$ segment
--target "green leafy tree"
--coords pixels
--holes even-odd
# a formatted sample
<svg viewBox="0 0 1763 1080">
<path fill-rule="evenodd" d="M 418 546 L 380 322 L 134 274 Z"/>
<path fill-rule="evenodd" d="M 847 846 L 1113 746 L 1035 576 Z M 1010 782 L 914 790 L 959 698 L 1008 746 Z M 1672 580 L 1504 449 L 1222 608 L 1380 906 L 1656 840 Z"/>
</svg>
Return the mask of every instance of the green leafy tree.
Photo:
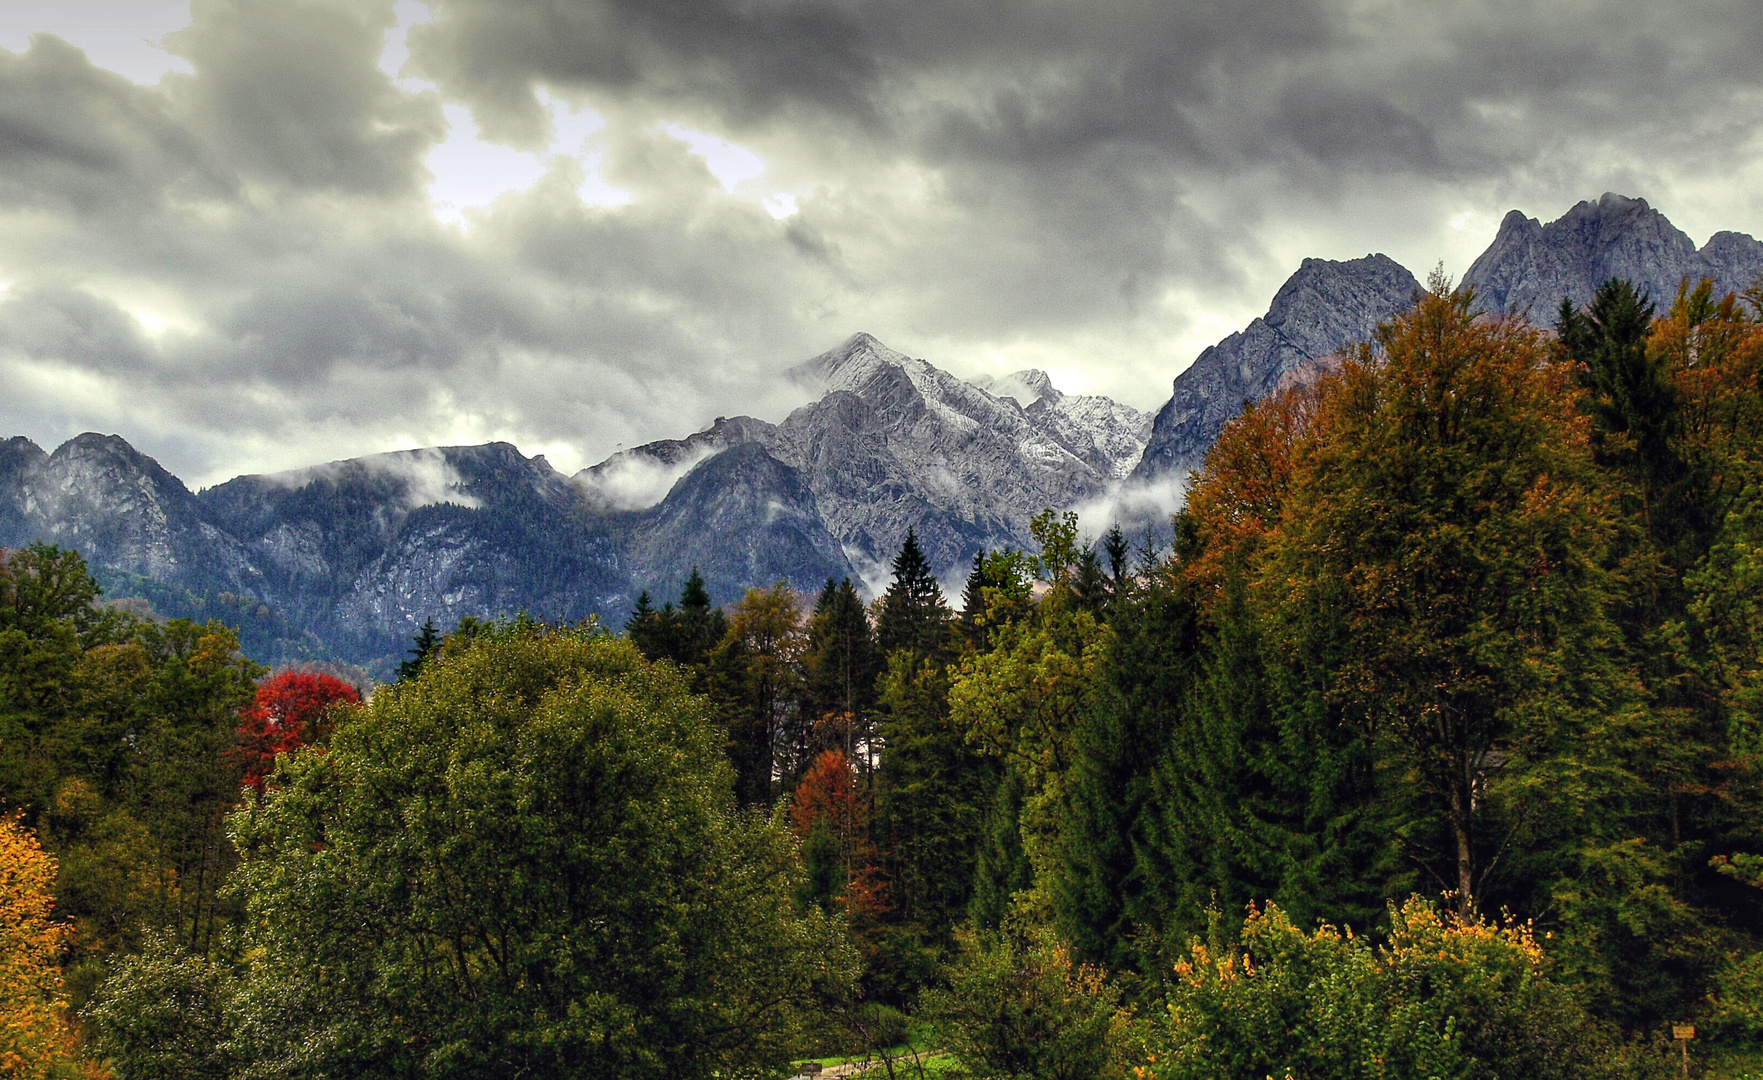
<svg viewBox="0 0 1763 1080">
<path fill-rule="evenodd" d="M 1586 725 L 1608 710 L 1625 688 L 1605 645 L 1613 635 L 1604 555 L 1614 530 L 1600 495 L 1567 371 L 1549 363 L 1538 332 L 1513 321 L 1478 321 L 1468 291 L 1435 290 L 1378 332 L 1378 354 L 1362 349 L 1325 403 L 1324 421 L 1285 506 L 1285 523 L 1266 570 L 1293 609 L 1330 590 L 1352 642 L 1328 692 L 1375 733 L 1387 761 L 1412 776 L 1417 799 L 1406 827 L 1411 855 L 1444 882 L 1465 914 L 1502 863 L 1501 851 L 1549 796 L 1548 776 L 1588 738 Z M 1441 833 L 1439 846 L 1423 834 L 1431 828 Z"/>
<path fill-rule="evenodd" d="M 1015 1080 L 1125 1080 L 1141 1060 L 1130 1012 L 1120 1005 L 1118 989 L 1109 984 L 1101 970 L 1076 962 L 1068 949 L 1047 929 L 1012 926 L 1001 932 L 962 931 L 960 956 L 951 968 L 947 988 L 926 993 L 923 1012 L 932 1019 L 944 1045 L 955 1055 L 969 1076 Z"/>
<path fill-rule="evenodd" d="M 234 631 L 216 622 L 143 621 L 96 604 L 99 591 L 78 553 L 35 544 L 0 558 L 0 804 L 23 813 L 62 865 L 56 881 L 57 908 L 80 927 L 68 958 L 68 990 L 77 1007 L 101 975 L 103 955 L 134 948 L 146 931 L 161 930 L 202 951 L 214 948 L 233 910 L 222 892 L 234 856 L 222 822 L 239 797 L 240 771 L 230 756 L 239 709 L 251 700 L 261 668 L 240 656 Z"/>
<path fill-rule="evenodd" d="M 381 691 L 337 729 L 328 753 L 298 752 L 266 795 L 233 816 L 234 839 L 245 854 L 237 885 L 247 904 L 241 976 L 222 993 L 228 1056 L 248 1076 L 413 1076 L 697 1077 L 765 1075 L 781 1067 L 821 1002 L 846 995 L 854 962 L 834 923 L 797 910 L 793 897 L 803 882 L 794 841 L 780 824 L 737 810 L 720 735 L 676 668 L 647 665 L 629 643 L 597 633 L 526 625 L 485 628 L 467 642 L 453 642 L 415 681 Z M 123 968 L 101 1007 L 106 1051 L 120 1060 L 178 1042 L 155 1025 L 142 983 L 182 979 L 159 951 Z"/>
<path fill-rule="evenodd" d="M 783 581 L 768 589 L 750 589 L 728 614 L 726 635 L 705 659 L 703 679 L 728 739 L 728 751 L 735 768 L 737 796 L 744 806 L 768 806 L 781 793 L 787 795 L 811 760 L 810 749 L 799 735 L 798 710 L 801 694 L 801 656 L 804 644 L 803 616 L 798 595 Z"/>
</svg>

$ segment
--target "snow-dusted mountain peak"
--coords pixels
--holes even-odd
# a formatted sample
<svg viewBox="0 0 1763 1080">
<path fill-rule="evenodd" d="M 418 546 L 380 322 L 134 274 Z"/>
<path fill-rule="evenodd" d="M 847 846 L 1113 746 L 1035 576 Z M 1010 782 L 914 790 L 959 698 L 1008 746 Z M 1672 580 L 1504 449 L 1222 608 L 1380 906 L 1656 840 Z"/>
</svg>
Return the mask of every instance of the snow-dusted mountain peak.
<svg viewBox="0 0 1763 1080">
<path fill-rule="evenodd" d="M 905 369 L 914 364 L 924 364 L 890 348 L 868 333 L 858 332 L 837 347 L 789 369 L 786 374 L 792 381 L 822 393 L 840 390 L 855 391 L 862 387 L 883 367 L 898 367 Z"/>
</svg>

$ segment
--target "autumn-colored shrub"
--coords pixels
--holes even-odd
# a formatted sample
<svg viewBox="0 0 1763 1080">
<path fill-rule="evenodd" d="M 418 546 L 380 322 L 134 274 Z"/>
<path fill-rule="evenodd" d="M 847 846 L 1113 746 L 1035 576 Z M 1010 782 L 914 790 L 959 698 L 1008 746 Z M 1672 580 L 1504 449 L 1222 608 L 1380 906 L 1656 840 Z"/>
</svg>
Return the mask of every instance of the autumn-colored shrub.
<svg viewBox="0 0 1763 1080">
<path fill-rule="evenodd" d="M 330 675 L 321 673 L 284 672 L 259 684 L 253 703 L 241 711 L 236 753 L 242 767 L 244 782 L 259 791 L 274 768 L 277 756 L 326 741 L 335 722 L 331 711 L 336 705 L 360 703 L 360 695 L 352 686 Z"/>
<path fill-rule="evenodd" d="M 80 1060 L 75 1032 L 68 1022 L 59 961 L 72 927 L 53 918 L 52 888 L 56 873 L 56 861 L 42 848 L 34 835 L 14 818 L 0 819 L 0 1075 L 15 1080 L 104 1076 L 102 1070 Z"/>
<path fill-rule="evenodd" d="M 1215 926 L 1212 943 L 1193 945 L 1190 959 L 1177 966 L 1165 1014 L 1151 1035 L 1153 1049 L 1141 1075 L 1166 1080 L 1193 1080 L 1225 1076 L 1336 1078 L 1340 1080 L 1383 1080 L 1396 1077 L 1573 1078 L 1621 1075 L 1621 1064 L 1566 987 L 1551 977 L 1543 950 L 1527 925 L 1461 917 L 1416 897 L 1399 908 L 1390 907 L 1390 939 L 1379 947 L 1346 929 L 1325 924 L 1308 933 L 1296 927 L 1276 905 L 1251 910 L 1237 942 L 1224 941 Z"/>
</svg>

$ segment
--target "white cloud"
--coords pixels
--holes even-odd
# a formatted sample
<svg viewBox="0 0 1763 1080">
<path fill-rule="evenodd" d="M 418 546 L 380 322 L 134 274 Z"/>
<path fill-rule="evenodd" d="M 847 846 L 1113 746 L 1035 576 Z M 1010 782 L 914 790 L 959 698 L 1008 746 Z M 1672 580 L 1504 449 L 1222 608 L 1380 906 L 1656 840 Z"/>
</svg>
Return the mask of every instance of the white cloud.
<svg viewBox="0 0 1763 1080">
<path fill-rule="evenodd" d="M 706 166 L 728 192 L 732 193 L 745 182 L 764 175 L 766 168 L 764 161 L 750 149 L 714 135 L 692 129 L 680 124 L 666 124 L 663 130 L 673 137 L 687 144 L 695 154 L 705 162 Z"/>
<path fill-rule="evenodd" d="M 440 450 L 432 448 L 369 455 L 346 462 L 335 462 L 267 475 L 263 478 L 282 487 L 298 488 L 317 480 L 340 481 L 348 470 L 360 469 L 374 476 L 390 478 L 404 485 L 402 508 L 407 512 L 426 506 L 447 503 L 474 509 L 481 506 L 481 501 L 463 490 L 461 476 Z"/>
<path fill-rule="evenodd" d="M 575 482 L 590 498 L 611 509 L 627 511 L 643 510 L 660 503 L 678 481 L 704 460 L 720 451 L 722 447 L 706 446 L 671 465 L 641 453 L 622 452 L 574 478 Z"/>
</svg>

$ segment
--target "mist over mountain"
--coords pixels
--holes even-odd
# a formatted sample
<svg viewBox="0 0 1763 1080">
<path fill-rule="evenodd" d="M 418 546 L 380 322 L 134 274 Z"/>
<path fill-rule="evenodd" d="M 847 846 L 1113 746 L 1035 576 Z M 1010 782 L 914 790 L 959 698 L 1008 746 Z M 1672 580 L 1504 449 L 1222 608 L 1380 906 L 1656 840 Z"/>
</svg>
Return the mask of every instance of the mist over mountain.
<svg viewBox="0 0 1763 1080">
<path fill-rule="evenodd" d="M 49 453 L 22 436 L 0 443 L 0 547 L 42 540 L 81 550 L 111 597 L 145 597 L 161 614 L 220 618 L 240 627 L 248 652 L 262 660 L 343 659 L 386 676 L 422 622 L 529 614 L 567 622 L 595 615 L 619 626 L 642 590 L 664 602 L 696 565 L 719 604 L 780 579 L 806 591 L 847 575 L 875 593 L 908 530 L 915 530 L 938 576 L 953 582 L 978 550 L 1028 545 L 1027 521 L 1043 507 L 1084 508 L 1104 522 L 1130 512 L 1160 518 L 1179 504 L 1181 484 L 1243 404 L 1311 374 L 1412 302 L 1420 285 L 1411 272 L 1383 254 L 1344 261 L 1307 259 L 1276 293 L 1265 314 L 1205 351 L 1174 379 L 1171 399 L 1153 418 L 1105 397 L 1062 394 L 1040 370 L 963 379 L 861 333 L 790 370 L 787 377 L 814 398 L 776 423 L 748 416 L 722 417 L 703 430 L 626 449 L 570 477 L 505 443 L 418 449 L 235 479 L 197 493 L 117 435 L 82 434 Z M 1700 248 L 1643 200 L 1607 194 L 1545 225 L 1514 211 L 1466 276 L 1485 308 L 1549 323 L 1563 296 L 1578 305 L 1608 276 L 1628 277 L 1666 305 L 1683 282 L 1710 276 L 1720 292 L 1741 290 L 1763 277 L 1763 243 L 1739 233 L 1719 232 Z"/>
</svg>

